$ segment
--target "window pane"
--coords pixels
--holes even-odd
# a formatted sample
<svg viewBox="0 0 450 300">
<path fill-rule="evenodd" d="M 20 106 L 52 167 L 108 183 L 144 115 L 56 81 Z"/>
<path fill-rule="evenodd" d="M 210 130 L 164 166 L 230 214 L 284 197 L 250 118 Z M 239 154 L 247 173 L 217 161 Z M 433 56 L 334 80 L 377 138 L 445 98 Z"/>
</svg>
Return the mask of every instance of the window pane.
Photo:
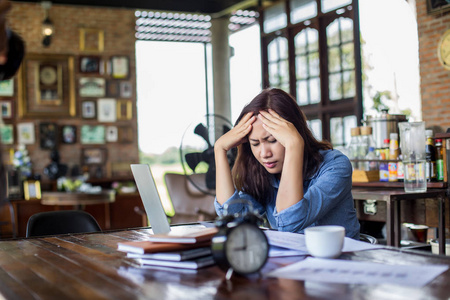
<svg viewBox="0 0 450 300">
<path fill-rule="evenodd" d="M 269 63 L 269 81 L 271 86 L 278 86 L 279 84 L 279 79 L 278 64 L 276 63 Z"/>
<path fill-rule="evenodd" d="M 345 71 L 347 72 L 343 72 L 344 81 L 343 86 L 344 94 L 344 98 L 348 98 L 356 96 L 355 95 L 355 86 L 354 71 Z"/>
<path fill-rule="evenodd" d="M 340 52 L 338 47 L 328 48 L 328 66 L 329 72 L 336 72 L 341 71 L 341 65 L 340 56 Z"/>
<path fill-rule="evenodd" d="M 354 47 L 353 43 L 347 43 L 342 46 L 342 67 L 344 70 L 353 69 L 355 68 L 354 61 Z"/>
<path fill-rule="evenodd" d="M 320 72 L 319 59 L 319 54 L 318 52 L 314 52 L 314 53 L 309 54 L 309 76 L 319 76 Z"/>
<path fill-rule="evenodd" d="M 356 116 L 352 115 L 353 116 L 347 116 L 343 118 L 344 124 L 344 145 L 345 145 L 349 144 L 351 137 L 351 128 L 357 127 L 357 123 Z"/>
<path fill-rule="evenodd" d="M 269 62 L 279 61 L 279 54 L 277 48 L 278 50 L 277 43 L 277 39 L 275 39 L 269 43 L 268 48 L 268 58 Z"/>
<path fill-rule="evenodd" d="M 322 0 L 321 2 L 322 12 L 325 13 L 334 10 L 338 8 L 346 5 L 351 4 L 352 0 Z"/>
<path fill-rule="evenodd" d="M 307 61 L 305 56 L 297 56 L 296 59 L 296 75 L 297 79 L 305 79 L 308 77 L 307 68 Z"/>
<path fill-rule="evenodd" d="M 292 0 L 290 1 L 291 13 L 291 23 L 294 24 L 298 23 L 302 21 L 310 19 L 316 16 L 317 14 L 317 5 L 315 0 Z"/>
<path fill-rule="evenodd" d="M 290 93 L 289 88 L 289 84 L 285 84 L 285 83 L 281 85 L 280 88 L 281 89 L 287 93 Z"/>
<path fill-rule="evenodd" d="M 328 47 L 335 46 L 339 45 L 340 41 L 339 32 L 339 19 L 334 20 L 327 28 L 326 31 L 327 39 L 327 43 Z"/>
<path fill-rule="evenodd" d="M 264 23 L 263 25 L 265 34 L 266 33 L 272 32 L 274 31 L 283 28 L 287 26 L 287 16 L 285 12 L 285 6 L 283 2 L 282 2 L 270 7 L 264 11 Z"/>
<path fill-rule="evenodd" d="M 309 82 L 310 99 L 310 103 L 312 104 L 319 103 L 320 101 L 320 82 L 319 78 L 311 78 Z"/>
<path fill-rule="evenodd" d="M 295 36 L 294 40 L 296 52 L 296 54 L 305 54 L 307 50 L 306 41 L 306 30 L 303 30 Z"/>
<path fill-rule="evenodd" d="M 345 18 L 339 18 L 340 21 L 341 33 L 342 42 L 352 42 L 353 40 L 353 22 L 351 19 Z"/>
<path fill-rule="evenodd" d="M 313 134 L 318 141 L 322 140 L 322 123 L 320 119 L 314 119 L 307 122 Z"/>
<path fill-rule="evenodd" d="M 276 39 L 279 45 L 279 46 L 280 54 L 279 52 L 280 59 L 287 59 L 288 57 L 288 46 L 287 39 L 282 37 L 280 37 Z"/>
<path fill-rule="evenodd" d="M 279 69 L 281 80 L 284 83 L 289 82 L 289 72 L 288 61 L 286 60 L 282 60 L 284 61 L 280 61 L 280 67 Z"/>
<path fill-rule="evenodd" d="M 331 101 L 342 99 L 341 85 L 342 87 L 341 74 L 339 73 L 337 74 L 331 74 L 329 77 L 329 97 Z"/>
<path fill-rule="evenodd" d="M 307 29 L 306 29 L 308 40 L 308 49 L 310 52 L 314 51 L 318 51 L 319 47 L 318 42 L 318 31 L 315 29 L 309 28 Z"/>
<path fill-rule="evenodd" d="M 297 82 L 297 101 L 299 105 L 305 105 L 309 104 L 308 98 L 307 81 L 303 80 Z"/>
<path fill-rule="evenodd" d="M 335 146 L 340 146 L 344 144 L 344 140 L 343 133 L 344 133 L 343 126 L 343 122 L 342 118 L 338 117 L 340 118 L 332 118 L 330 119 L 330 123 L 331 143 Z"/>
</svg>

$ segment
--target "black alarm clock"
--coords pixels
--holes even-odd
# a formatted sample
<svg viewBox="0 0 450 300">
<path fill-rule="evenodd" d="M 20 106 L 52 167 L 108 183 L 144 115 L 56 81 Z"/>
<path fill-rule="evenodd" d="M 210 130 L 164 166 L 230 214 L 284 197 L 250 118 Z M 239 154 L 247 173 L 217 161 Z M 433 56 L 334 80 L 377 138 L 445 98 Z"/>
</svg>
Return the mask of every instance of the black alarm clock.
<svg viewBox="0 0 450 300">
<path fill-rule="evenodd" d="M 266 262 L 268 258 L 269 244 L 266 236 L 259 226 L 262 222 L 262 219 L 258 212 L 254 211 L 251 202 L 247 201 L 249 204 L 249 212 L 242 214 L 228 215 L 227 211 L 228 206 L 232 204 L 227 205 L 224 216 L 220 218 L 216 221 L 216 225 L 219 229 L 218 233 L 212 238 L 212 254 L 216 263 L 222 270 L 226 271 L 226 279 L 229 280 L 234 272 L 240 275 L 247 275 L 259 272 Z M 241 203 L 244 200 L 239 199 Z"/>
</svg>

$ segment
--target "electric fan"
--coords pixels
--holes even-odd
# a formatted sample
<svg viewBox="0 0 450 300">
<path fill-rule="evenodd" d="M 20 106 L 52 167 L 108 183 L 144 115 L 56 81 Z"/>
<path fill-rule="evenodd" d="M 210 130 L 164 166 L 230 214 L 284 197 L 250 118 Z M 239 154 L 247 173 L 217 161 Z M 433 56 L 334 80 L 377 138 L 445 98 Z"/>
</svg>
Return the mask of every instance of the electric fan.
<svg viewBox="0 0 450 300">
<path fill-rule="evenodd" d="M 232 128 L 231 122 L 224 117 L 216 114 L 207 114 L 200 120 L 189 125 L 183 135 L 179 150 L 182 165 L 184 173 L 193 186 L 201 192 L 207 194 L 215 196 L 215 169 L 214 146 L 215 141 Z M 231 149 L 227 154 L 230 167 L 232 167 L 237 153 L 237 149 Z M 193 174 L 204 174 L 204 176 L 189 176 Z"/>
</svg>

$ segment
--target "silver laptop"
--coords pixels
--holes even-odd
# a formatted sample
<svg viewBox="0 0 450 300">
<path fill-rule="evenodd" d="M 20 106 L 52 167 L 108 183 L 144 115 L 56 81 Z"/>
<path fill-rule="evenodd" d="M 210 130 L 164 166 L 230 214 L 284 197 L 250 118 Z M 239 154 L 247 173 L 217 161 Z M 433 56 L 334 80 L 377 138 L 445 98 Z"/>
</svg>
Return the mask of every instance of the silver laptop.
<svg viewBox="0 0 450 300">
<path fill-rule="evenodd" d="M 171 232 L 171 229 L 160 198 L 154 179 L 148 164 L 131 164 L 131 169 L 140 195 L 150 224 L 154 234 L 163 234 Z M 197 229 L 206 227 L 203 225 L 193 225 L 189 226 L 181 226 L 173 227 L 178 235 L 189 231 L 189 229 L 193 227 Z"/>
</svg>

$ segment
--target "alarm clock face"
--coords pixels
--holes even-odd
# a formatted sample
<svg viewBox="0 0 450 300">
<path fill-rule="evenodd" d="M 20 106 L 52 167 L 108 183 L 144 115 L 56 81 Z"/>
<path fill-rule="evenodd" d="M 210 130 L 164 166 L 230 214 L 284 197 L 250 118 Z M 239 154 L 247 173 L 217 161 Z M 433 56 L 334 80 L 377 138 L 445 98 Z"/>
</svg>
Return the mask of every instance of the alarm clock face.
<svg viewBox="0 0 450 300">
<path fill-rule="evenodd" d="M 268 256 L 268 243 L 265 235 L 262 230 L 255 225 L 247 223 L 243 223 L 234 228 L 229 232 L 225 246 L 225 255 L 229 265 L 235 271 L 242 274 L 250 274 L 259 271 L 264 265 Z"/>
</svg>

